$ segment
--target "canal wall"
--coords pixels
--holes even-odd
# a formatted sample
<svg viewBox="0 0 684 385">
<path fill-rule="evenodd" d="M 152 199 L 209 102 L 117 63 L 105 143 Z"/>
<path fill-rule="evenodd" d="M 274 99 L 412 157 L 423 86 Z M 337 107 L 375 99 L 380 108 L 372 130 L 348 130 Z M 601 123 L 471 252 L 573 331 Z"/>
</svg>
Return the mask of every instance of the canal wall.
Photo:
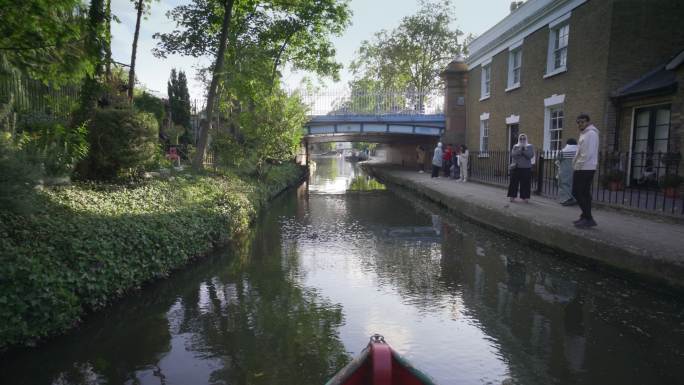
<svg viewBox="0 0 684 385">
<path fill-rule="evenodd" d="M 146 283 L 166 277 L 174 270 L 207 253 L 215 247 L 248 232 L 251 224 L 265 204 L 290 186 L 298 184 L 305 175 L 304 168 L 291 164 L 268 167 L 258 179 L 240 177 L 230 173 L 201 175 L 182 173 L 129 185 L 82 183 L 36 191 L 27 199 L 33 205 L 31 212 L 17 213 L 0 211 L 0 352 L 12 346 L 32 344 L 43 338 L 61 333 L 75 326 L 85 314 L 100 309 L 115 299 L 131 293 Z"/>
<path fill-rule="evenodd" d="M 520 238 L 578 257 L 584 262 L 589 262 L 646 282 L 684 291 L 684 225 L 640 217 L 626 213 L 604 210 L 594 210 L 594 216 L 599 225 L 590 229 L 576 229 L 571 222 L 579 217 L 580 210 L 576 207 L 565 207 L 552 200 L 534 196 L 528 204 L 520 202 L 513 203 L 509 202 L 504 189 L 470 182 L 462 183 L 447 178 L 430 178 L 429 173 L 419 173 L 378 163 L 363 163 L 365 171 L 390 186 L 398 186 L 440 204 L 449 210 L 470 220 Z"/>
</svg>

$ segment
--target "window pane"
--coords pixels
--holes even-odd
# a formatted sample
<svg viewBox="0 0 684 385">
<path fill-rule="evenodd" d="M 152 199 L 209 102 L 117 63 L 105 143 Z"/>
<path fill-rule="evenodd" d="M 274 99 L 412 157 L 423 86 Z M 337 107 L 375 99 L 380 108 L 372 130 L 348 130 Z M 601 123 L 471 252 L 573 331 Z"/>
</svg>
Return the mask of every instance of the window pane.
<svg viewBox="0 0 684 385">
<path fill-rule="evenodd" d="M 656 115 L 656 123 L 657 125 L 661 125 L 665 124 L 669 125 L 670 121 L 670 112 L 669 108 L 665 109 L 658 109 Z"/>
<path fill-rule="evenodd" d="M 560 52 L 560 67 L 562 67 L 566 66 L 567 56 L 567 48 L 564 48 L 558 52 Z"/>
<path fill-rule="evenodd" d="M 648 126 L 640 126 L 636 128 L 635 139 L 640 140 L 647 140 L 648 138 Z"/>
<path fill-rule="evenodd" d="M 649 125 L 650 115 L 650 111 L 643 111 L 638 113 L 637 118 L 637 126 L 647 126 Z"/>
<path fill-rule="evenodd" d="M 634 147 L 634 151 L 638 153 L 641 152 L 646 152 L 647 150 L 647 141 L 643 140 L 639 140 L 641 141 L 636 141 Z"/>
<path fill-rule="evenodd" d="M 569 27 L 570 26 L 566 25 L 559 29 L 559 32 L 558 47 L 567 47 L 568 43 L 569 35 Z"/>
<path fill-rule="evenodd" d="M 656 140 L 660 139 L 664 139 L 667 140 L 669 136 L 669 124 L 665 125 L 656 125 L 655 130 L 655 138 Z"/>
<path fill-rule="evenodd" d="M 656 152 L 663 152 L 663 153 L 668 151 L 668 141 L 666 140 L 655 140 L 654 143 L 654 147 L 653 151 Z"/>
</svg>

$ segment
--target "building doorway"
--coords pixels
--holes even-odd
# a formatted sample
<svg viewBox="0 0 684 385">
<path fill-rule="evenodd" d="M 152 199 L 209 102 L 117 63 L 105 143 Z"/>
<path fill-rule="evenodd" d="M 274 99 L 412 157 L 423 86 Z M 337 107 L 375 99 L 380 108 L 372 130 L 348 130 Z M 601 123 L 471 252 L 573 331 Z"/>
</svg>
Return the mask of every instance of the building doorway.
<svg viewBox="0 0 684 385">
<path fill-rule="evenodd" d="M 510 124 L 508 125 L 509 137 L 509 141 L 508 150 L 510 151 L 515 144 L 517 144 L 518 137 L 519 133 L 519 125 L 520 124 L 516 123 L 514 124 Z"/>
<path fill-rule="evenodd" d="M 657 184 L 658 178 L 666 172 L 665 165 L 661 161 L 662 155 L 668 152 L 669 148 L 670 113 L 670 105 L 662 105 L 643 108 L 639 108 L 635 110 L 634 119 L 631 167 L 630 180 L 638 185 L 653 185 Z"/>
</svg>

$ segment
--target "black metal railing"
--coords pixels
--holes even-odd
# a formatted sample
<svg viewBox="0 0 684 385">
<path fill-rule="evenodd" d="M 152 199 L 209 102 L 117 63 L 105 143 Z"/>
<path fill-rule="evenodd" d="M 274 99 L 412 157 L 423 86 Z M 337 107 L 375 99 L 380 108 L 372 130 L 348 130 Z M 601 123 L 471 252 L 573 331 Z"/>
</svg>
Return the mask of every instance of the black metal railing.
<svg viewBox="0 0 684 385">
<path fill-rule="evenodd" d="M 599 162 L 592 187 L 592 194 L 594 201 L 651 211 L 657 211 L 677 215 L 684 215 L 684 171 L 680 168 L 682 157 L 681 153 L 645 152 L 614 152 L 599 154 Z M 509 182 L 510 151 L 488 151 L 486 152 L 470 152 L 470 179 L 492 184 L 506 186 Z M 558 167 L 555 163 L 559 152 L 543 151 L 536 154 L 533 170 L 532 190 L 537 194 L 553 198 L 558 196 Z"/>
</svg>

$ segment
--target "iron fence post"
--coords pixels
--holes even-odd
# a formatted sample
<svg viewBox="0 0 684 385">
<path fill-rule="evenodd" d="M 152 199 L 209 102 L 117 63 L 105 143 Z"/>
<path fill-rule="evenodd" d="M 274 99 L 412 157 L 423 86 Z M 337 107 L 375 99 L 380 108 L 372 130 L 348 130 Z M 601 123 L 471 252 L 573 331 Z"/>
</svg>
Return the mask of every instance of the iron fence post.
<svg viewBox="0 0 684 385">
<path fill-rule="evenodd" d="M 538 163 L 537 178 L 537 185 L 535 193 L 536 195 L 540 195 L 542 194 L 544 173 L 544 156 L 543 152 L 540 152 Z"/>
</svg>

